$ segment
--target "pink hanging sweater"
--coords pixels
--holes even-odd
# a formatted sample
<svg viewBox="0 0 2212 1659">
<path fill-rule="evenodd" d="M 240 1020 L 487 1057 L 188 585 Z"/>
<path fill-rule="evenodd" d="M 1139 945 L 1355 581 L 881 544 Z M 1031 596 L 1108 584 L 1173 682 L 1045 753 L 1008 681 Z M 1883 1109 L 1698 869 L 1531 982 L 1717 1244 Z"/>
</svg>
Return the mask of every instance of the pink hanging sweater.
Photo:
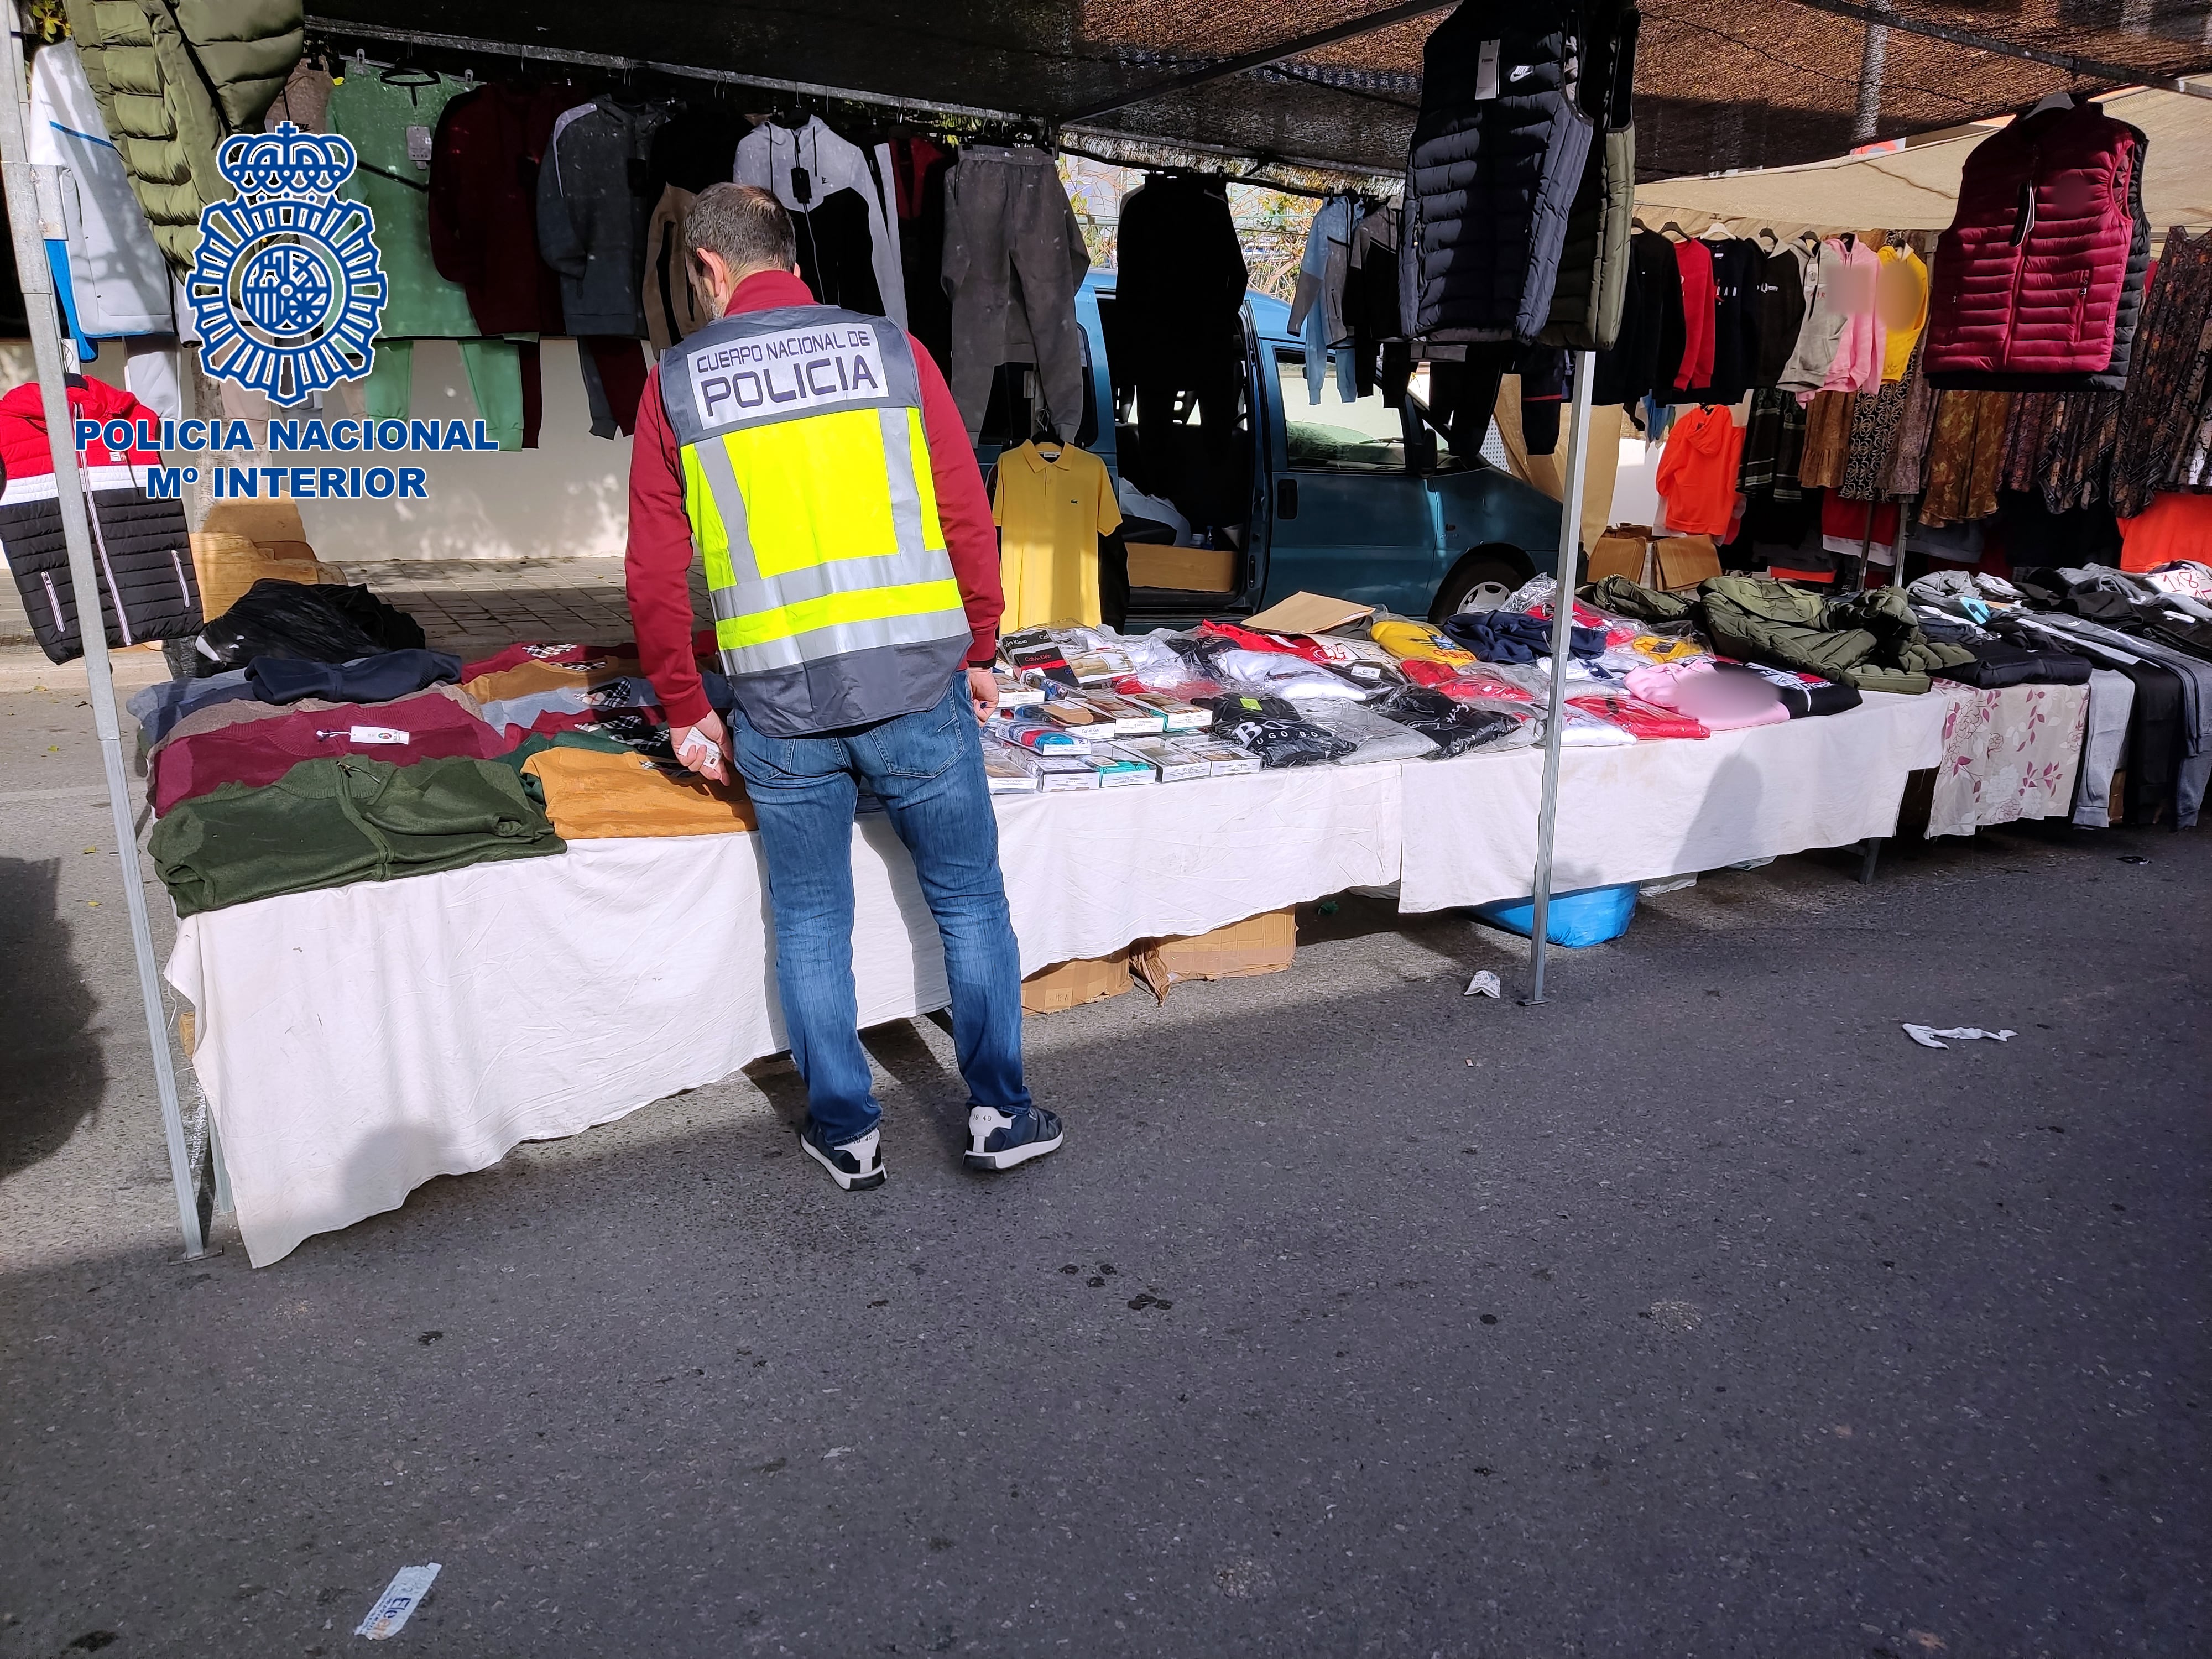
<svg viewBox="0 0 2212 1659">
<path fill-rule="evenodd" d="M 1820 390 L 1859 392 L 1878 392 L 1881 383 L 1887 335 L 1876 310 L 1876 290 L 1881 261 L 1876 249 L 1857 240 L 1846 249 L 1838 238 L 1826 244 L 1842 263 L 1832 281 L 1827 303 L 1847 316 L 1835 355 Z"/>
</svg>

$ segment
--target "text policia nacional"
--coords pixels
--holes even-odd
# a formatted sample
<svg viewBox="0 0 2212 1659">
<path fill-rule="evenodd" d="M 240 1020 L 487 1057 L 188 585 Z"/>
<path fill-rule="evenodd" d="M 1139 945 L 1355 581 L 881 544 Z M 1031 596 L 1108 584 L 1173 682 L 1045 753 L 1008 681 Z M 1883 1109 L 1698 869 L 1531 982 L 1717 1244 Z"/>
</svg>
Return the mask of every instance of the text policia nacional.
<svg viewBox="0 0 2212 1659">
<path fill-rule="evenodd" d="M 497 451 L 483 422 L 343 419 L 269 420 L 265 453 L 257 447 L 246 422 L 235 420 L 77 421 L 73 428 L 80 453 L 96 443 L 118 455 L 136 452 L 296 454 Z M 423 467 L 368 464 L 348 465 L 210 466 L 207 477 L 217 499 L 425 499 L 428 494 Z M 146 493 L 155 499 L 173 499 L 201 477 L 198 465 L 146 467 Z"/>
</svg>

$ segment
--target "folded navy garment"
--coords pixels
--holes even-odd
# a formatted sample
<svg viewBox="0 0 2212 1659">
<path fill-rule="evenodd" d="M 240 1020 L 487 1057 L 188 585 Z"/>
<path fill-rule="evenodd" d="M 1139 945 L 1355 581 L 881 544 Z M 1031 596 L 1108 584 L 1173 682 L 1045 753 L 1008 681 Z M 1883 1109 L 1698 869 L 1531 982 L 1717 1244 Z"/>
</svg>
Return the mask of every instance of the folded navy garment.
<svg viewBox="0 0 2212 1659">
<path fill-rule="evenodd" d="M 223 702 L 252 697 L 257 694 L 242 669 L 198 678 L 173 680 L 143 689 L 129 698 L 126 708 L 140 722 L 148 745 L 161 742 L 178 722 L 199 708 Z"/>
<path fill-rule="evenodd" d="M 1525 613 L 1500 611 L 1462 612 L 1444 619 L 1439 626 L 1449 638 L 1485 661 L 1526 665 L 1550 653 L 1551 624 L 1546 619 Z M 1576 657 L 1594 658 L 1604 653 L 1606 635 L 1602 629 L 1570 627 L 1570 653 Z"/>
<path fill-rule="evenodd" d="M 343 663 L 328 663 L 301 659 L 255 657 L 245 672 L 255 696 L 268 704 L 286 704 L 310 696 L 333 702 L 381 702 L 409 696 L 435 684 L 459 681 L 461 665 L 457 656 L 422 649 L 404 649 L 357 658 Z"/>
</svg>

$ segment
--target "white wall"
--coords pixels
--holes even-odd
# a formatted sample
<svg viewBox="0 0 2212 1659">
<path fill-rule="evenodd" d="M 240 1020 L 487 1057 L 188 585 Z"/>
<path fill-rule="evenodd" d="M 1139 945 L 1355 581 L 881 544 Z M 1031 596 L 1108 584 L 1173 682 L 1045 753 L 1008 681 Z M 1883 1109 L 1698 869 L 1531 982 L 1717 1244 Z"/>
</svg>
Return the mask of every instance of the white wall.
<svg viewBox="0 0 2212 1659">
<path fill-rule="evenodd" d="M 406 462 L 425 467 L 429 496 L 425 501 L 313 501 L 299 503 L 309 539 L 321 558 L 338 564 L 415 558 L 443 560 L 623 555 L 630 440 L 593 438 L 574 341 L 547 339 L 540 349 L 545 410 L 537 450 L 409 455 Z M 455 343 L 425 340 L 415 344 L 413 416 L 472 421 L 477 413 Z M 347 386 L 331 398 L 343 415 L 361 413 L 358 388 Z"/>
<path fill-rule="evenodd" d="M 321 558 L 337 564 L 408 559 L 472 560 L 583 556 L 620 558 L 625 551 L 629 438 L 593 438 L 574 341 L 548 338 L 540 347 L 544 410 L 538 449 L 508 452 L 408 454 L 406 463 L 426 468 L 427 501 L 307 501 L 298 503 L 309 539 Z M 477 414 L 456 343 L 428 339 L 415 343 L 412 416 L 473 422 Z M 0 392 L 33 378 L 28 342 L 0 342 Z M 359 387 L 349 384 L 335 388 L 326 399 L 325 417 L 358 416 L 363 412 Z M 111 344 L 87 368 L 92 376 L 121 384 L 123 352 Z M 183 465 L 201 459 L 179 453 L 166 459 Z"/>
<path fill-rule="evenodd" d="M 1623 434 L 1619 441 L 1619 464 L 1607 524 L 1612 525 L 1632 524 L 1649 526 L 1655 523 L 1659 502 L 1655 477 L 1664 446 L 1649 445 L 1624 422 Z"/>
</svg>

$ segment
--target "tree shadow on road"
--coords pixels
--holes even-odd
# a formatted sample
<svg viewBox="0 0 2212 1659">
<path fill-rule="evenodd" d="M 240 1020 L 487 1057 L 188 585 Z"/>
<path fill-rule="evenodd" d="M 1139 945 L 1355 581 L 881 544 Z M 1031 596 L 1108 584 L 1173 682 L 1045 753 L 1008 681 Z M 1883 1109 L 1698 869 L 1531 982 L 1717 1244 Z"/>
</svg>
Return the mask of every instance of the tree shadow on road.
<svg viewBox="0 0 2212 1659">
<path fill-rule="evenodd" d="M 100 1047 L 91 1030 L 97 1000 L 73 957 L 70 933 L 58 907 L 60 861 L 0 858 L 0 1175 L 3 1178 L 52 1156 L 96 1109 L 105 1092 L 108 1074 Z"/>
</svg>

